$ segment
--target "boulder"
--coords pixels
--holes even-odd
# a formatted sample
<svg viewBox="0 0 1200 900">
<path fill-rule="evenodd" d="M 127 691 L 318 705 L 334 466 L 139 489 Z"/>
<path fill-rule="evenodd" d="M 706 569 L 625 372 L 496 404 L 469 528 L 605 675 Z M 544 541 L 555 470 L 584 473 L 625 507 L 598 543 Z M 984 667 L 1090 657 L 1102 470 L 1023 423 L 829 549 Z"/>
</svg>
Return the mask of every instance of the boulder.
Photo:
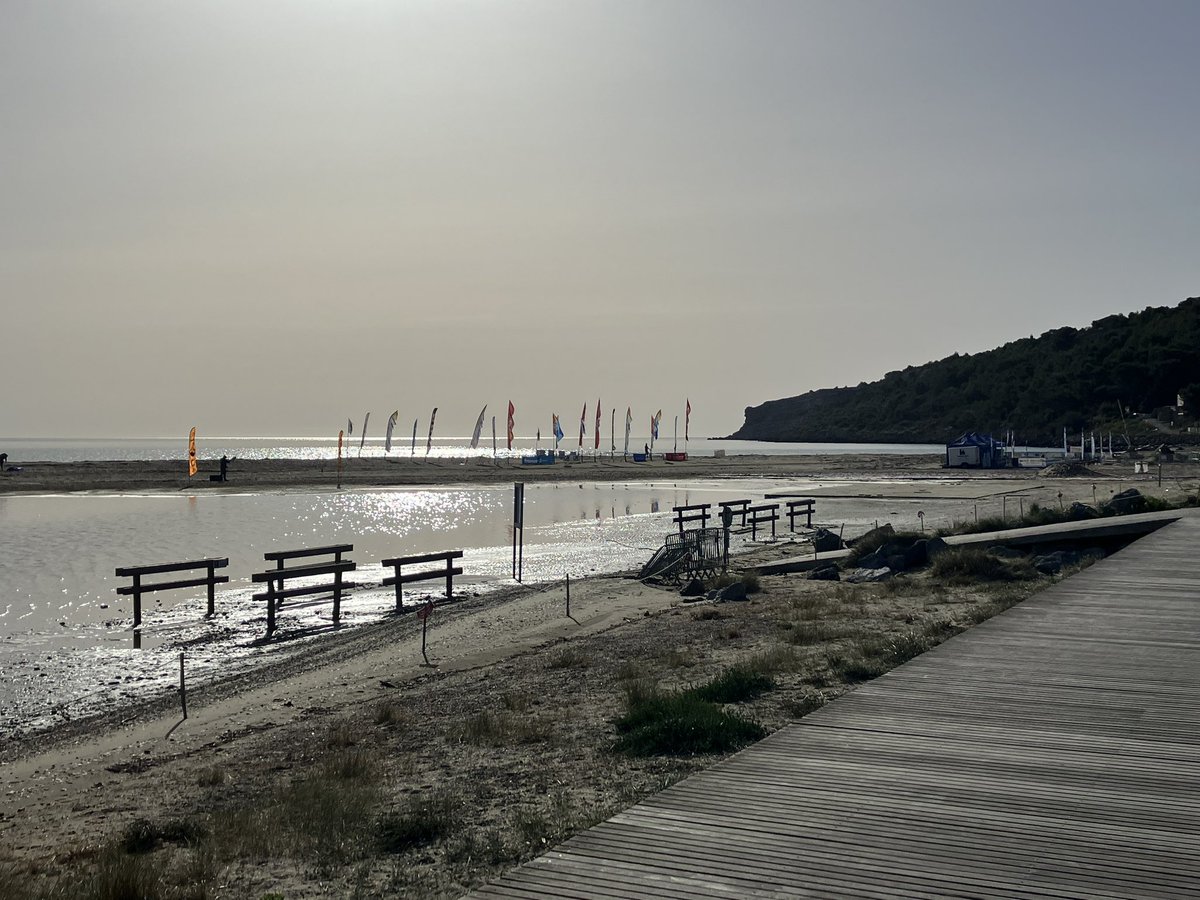
<svg viewBox="0 0 1200 900">
<path fill-rule="evenodd" d="M 844 580 L 850 583 L 871 583 L 883 581 L 892 576 L 893 572 L 888 567 L 872 568 L 860 568 L 848 570 L 845 574 Z"/>
<path fill-rule="evenodd" d="M 927 540 L 917 540 L 903 551 L 905 562 L 905 569 L 913 569 L 925 565 L 929 561 Z"/>
<path fill-rule="evenodd" d="M 810 580 L 817 580 L 840 581 L 840 575 L 838 567 L 834 564 L 826 564 L 810 571 L 807 577 Z"/>
<path fill-rule="evenodd" d="M 706 593 L 704 585 L 699 579 L 692 579 L 684 585 L 680 591 L 680 595 L 684 597 L 702 597 Z"/>
<path fill-rule="evenodd" d="M 1092 507 L 1079 502 L 1073 502 L 1067 510 L 1066 514 L 1069 521 L 1078 521 L 1092 519 L 1099 517 L 1100 515 L 1099 511 Z"/>
<path fill-rule="evenodd" d="M 939 555 L 949 550 L 949 546 L 941 537 L 931 537 L 925 541 L 925 547 L 927 559 L 932 561 Z"/>
<path fill-rule="evenodd" d="M 747 590 L 745 585 L 742 581 L 737 581 L 717 591 L 716 601 L 721 602 L 744 601 L 747 599 Z"/>
<path fill-rule="evenodd" d="M 1113 495 L 1109 500 L 1102 504 L 1102 508 L 1119 515 L 1143 512 L 1146 506 L 1145 497 L 1135 488 L 1131 488 Z"/>
<path fill-rule="evenodd" d="M 1036 557 L 1032 560 L 1032 564 L 1036 570 L 1043 574 L 1049 575 L 1058 574 L 1062 569 L 1064 565 L 1068 564 L 1068 557 L 1066 553 L 1062 551 L 1056 551 L 1051 553 L 1041 555 Z"/>
<path fill-rule="evenodd" d="M 902 572 L 907 568 L 906 563 L 906 557 L 904 553 L 896 553 L 888 556 L 886 562 L 887 567 L 894 572 Z"/>
<path fill-rule="evenodd" d="M 850 543 L 855 545 L 868 540 L 872 541 L 881 540 L 885 540 L 895 534 L 895 530 L 889 522 L 872 529 Z"/>
<path fill-rule="evenodd" d="M 870 569 L 883 567 L 887 566 L 887 559 L 883 552 L 883 548 L 857 558 L 856 567 Z"/>
<path fill-rule="evenodd" d="M 818 528 L 813 534 L 811 539 L 815 552 L 819 553 L 839 550 L 844 548 L 845 544 L 839 535 L 825 528 Z"/>
</svg>

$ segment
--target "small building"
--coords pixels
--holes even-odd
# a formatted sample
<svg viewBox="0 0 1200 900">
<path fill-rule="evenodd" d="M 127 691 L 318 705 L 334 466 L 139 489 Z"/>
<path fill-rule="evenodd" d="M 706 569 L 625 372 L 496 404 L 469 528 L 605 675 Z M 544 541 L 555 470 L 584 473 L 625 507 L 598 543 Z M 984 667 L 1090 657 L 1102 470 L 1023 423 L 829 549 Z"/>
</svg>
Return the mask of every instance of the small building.
<svg viewBox="0 0 1200 900">
<path fill-rule="evenodd" d="M 946 444 L 946 467 L 995 468 L 1003 468 L 1007 463 L 1004 444 L 989 435 L 983 435 L 969 431 L 953 442 Z"/>
</svg>

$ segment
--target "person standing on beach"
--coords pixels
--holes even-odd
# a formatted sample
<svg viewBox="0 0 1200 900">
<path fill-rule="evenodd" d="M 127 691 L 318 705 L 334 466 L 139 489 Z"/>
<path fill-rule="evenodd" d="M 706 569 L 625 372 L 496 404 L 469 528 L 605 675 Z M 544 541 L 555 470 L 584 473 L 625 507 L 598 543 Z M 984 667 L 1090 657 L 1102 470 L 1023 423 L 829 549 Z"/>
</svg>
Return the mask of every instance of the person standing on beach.
<svg viewBox="0 0 1200 900">
<path fill-rule="evenodd" d="M 644 446 L 644 453 L 647 459 L 647 460 L 651 459 L 650 454 L 650 450 L 649 445 L 647 442 Z"/>
<path fill-rule="evenodd" d="M 219 480 L 223 482 L 227 481 L 227 473 L 229 458 L 224 454 L 220 459 L 219 463 L 220 465 L 220 473 Z"/>
<path fill-rule="evenodd" d="M 3 471 L 7 462 L 8 457 L 8 453 L 0 453 L 0 471 Z"/>
</svg>

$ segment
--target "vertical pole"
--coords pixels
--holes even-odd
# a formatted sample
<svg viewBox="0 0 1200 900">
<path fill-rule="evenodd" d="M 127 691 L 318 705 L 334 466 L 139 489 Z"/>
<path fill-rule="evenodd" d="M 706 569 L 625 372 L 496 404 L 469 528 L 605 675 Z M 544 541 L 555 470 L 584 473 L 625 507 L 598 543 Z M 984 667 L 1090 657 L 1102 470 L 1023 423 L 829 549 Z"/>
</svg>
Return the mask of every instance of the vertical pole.
<svg viewBox="0 0 1200 900">
<path fill-rule="evenodd" d="M 186 690 L 185 677 L 185 655 L 182 651 L 179 658 L 180 670 L 180 692 L 182 712 L 182 718 L 187 720 Z"/>
<path fill-rule="evenodd" d="M 428 666 L 429 662 L 426 650 L 427 642 L 427 628 L 428 620 L 432 604 L 431 600 L 422 611 L 422 641 L 421 650 L 424 661 Z"/>
<path fill-rule="evenodd" d="M 453 568 L 453 557 L 447 557 L 446 563 L 447 567 L 446 578 L 446 600 L 448 601 L 452 599 Z"/>
<path fill-rule="evenodd" d="M 1002 518 L 1007 519 L 1007 496 L 1002 496 Z"/>
<path fill-rule="evenodd" d="M 270 638 L 275 630 L 275 579 L 268 579 L 267 584 L 267 637 Z"/>
<path fill-rule="evenodd" d="M 207 616 L 212 617 L 215 613 L 215 564 L 209 562 L 208 567 L 207 599 L 208 601 L 208 609 Z"/>
<path fill-rule="evenodd" d="M 402 595 L 401 572 L 401 566 L 398 562 L 394 569 L 396 581 L 395 585 L 396 605 L 396 612 L 403 612 Z"/>
<path fill-rule="evenodd" d="M 523 513 L 524 483 L 514 483 L 513 545 L 513 557 L 512 566 L 514 579 L 520 582 L 522 574 L 521 569 L 523 565 Z M 521 549 L 518 553 L 518 544 Z"/>
<path fill-rule="evenodd" d="M 778 510 L 776 505 L 771 514 L 771 525 L 772 541 L 776 540 L 776 522 L 778 518 Z"/>
<path fill-rule="evenodd" d="M 1162 483 L 1162 466 L 1161 461 L 1158 465 L 1158 469 L 1157 476 L 1158 474 L 1157 483 L 1160 487 Z"/>
<path fill-rule="evenodd" d="M 342 590 L 342 572 L 340 569 L 334 573 L 333 608 L 333 622 L 335 627 L 340 626 L 340 606 Z"/>
<path fill-rule="evenodd" d="M 566 615 L 569 619 L 571 615 L 570 606 L 570 577 L 568 572 L 566 575 Z"/>
<path fill-rule="evenodd" d="M 806 508 L 807 512 L 807 518 L 806 527 L 810 529 L 812 528 L 812 518 L 815 502 L 811 500 L 808 503 Z"/>
<path fill-rule="evenodd" d="M 141 587 L 140 574 L 135 573 L 133 577 L 134 619 L 134 629 L 140 626 L 142 617 L 141 612 Z"/>
</svg>

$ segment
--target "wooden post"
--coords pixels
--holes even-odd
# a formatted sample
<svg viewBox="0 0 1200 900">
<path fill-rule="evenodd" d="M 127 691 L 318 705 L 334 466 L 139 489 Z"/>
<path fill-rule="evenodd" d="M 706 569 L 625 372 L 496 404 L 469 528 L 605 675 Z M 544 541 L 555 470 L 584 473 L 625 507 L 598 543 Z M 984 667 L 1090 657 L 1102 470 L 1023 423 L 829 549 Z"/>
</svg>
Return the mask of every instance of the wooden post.
<svg viewBox="0 0 1200 900">
<path fill-rule="evenodd" d="M 395 582 L 396 605 L 396 612 L 403 612 L 402 596 L 401 571 L 401 565 L 396 565 L 395 570 L 396 584 Z"/>
<path fill-rule="evenodd" d="M 339 568 L 334 574 L 333 605 L 333 622 L 335 627 L 340 627 L 340 606 L 342 591 L 342 572 Z"/>
<path fill-rule="evenodd" d="M 422 621 L 422 641 L 421 650 L 424 661 L 428 666 L 429 663 L 426 650 L 427 642 L 427 629 L 428 619 L 433 607 L 432 600 L 429 600 L 420 613 Z"/>
<path fill-rule="evenodd" d="M 447 558 L 446 563 L 447 567 L 446 578 L 446 600 L 448 601 L 452 599 L 453 565 L 452 558 Z"/>
<path fill-rule="evenodd" d="M 267 584 L 267 637 L 270 638 L 275 630 L 275 600 L 276 584 L 275 579 L 268 579 Z M 282 586 L 282 580 L 280 580 L 280 586 Z"/>
<path fill-rule="evenodd" d="M 180 694 L 182 710 L 182 718 L 187 720 L 186 690 L 185 675 L 185 655 L 182 651 L 179 658 L 180 668 Z"/>
<path fill-rule="evenodd" d="M 142 617 L 141 610 L 141 575 L 136 573 L 132 576 L 133 581 L 134 617 L 134 629 L 140 626 Z"/>
<path fill-rule="evenodd" d="M 208 576 L 207 592 L 208 608 L 207 616 L 211 617 L 215 615 L 215 566 L 212 562 L 207 565 Z"/>
<path fill-rule="evenodd" d="M 570 577 L 568 572 L 566 578 L 566 615 L 569 619 L 571 615 L 570 608 Z"/>
</svg>

